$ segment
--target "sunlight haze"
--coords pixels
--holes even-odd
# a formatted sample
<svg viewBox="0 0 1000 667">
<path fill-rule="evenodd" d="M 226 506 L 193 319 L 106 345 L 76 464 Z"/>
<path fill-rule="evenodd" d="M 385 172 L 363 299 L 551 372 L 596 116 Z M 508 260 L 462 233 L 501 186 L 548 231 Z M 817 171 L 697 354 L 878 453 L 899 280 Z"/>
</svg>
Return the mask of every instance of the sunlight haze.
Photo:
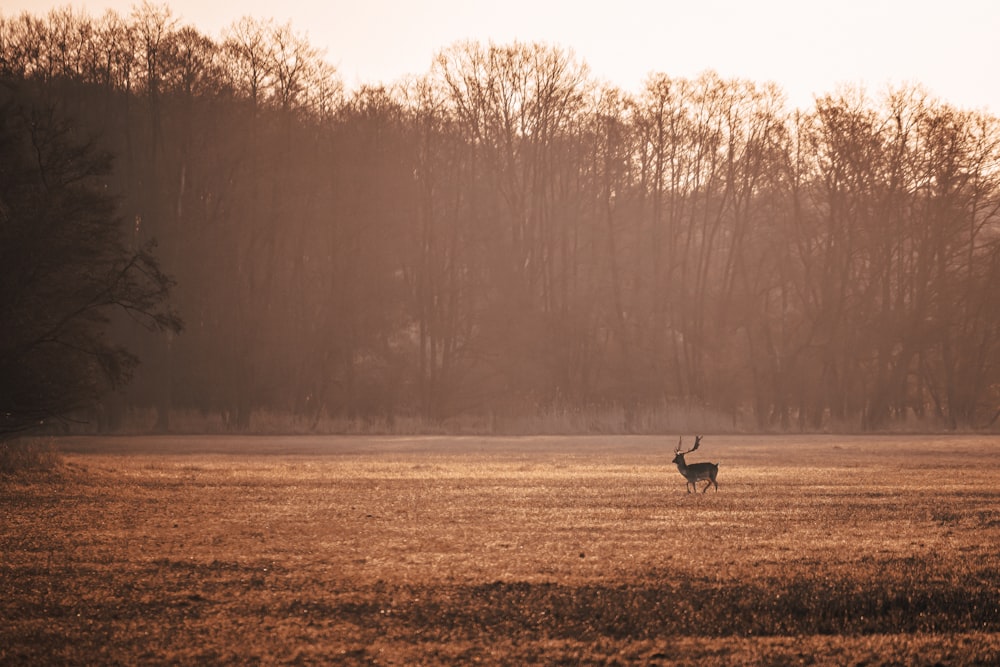
<svg viewBox="0 0 1000 667">
<path fill-rule="evenodd" d="M 712 68 L 723 76 L 775 82 L 786 92 L 790 106 L 809 107 L 814 96 L 835 91 L 839 85 L 862 86 L 875 96 L 888 86 L 920 83 L 933 95 L 959 107 L 1000 112 L 1000 92 L 994 68 L 1000 60 L 1000 42 L 994 37 L 1000 25 L 1000 5 L 984 0 L 960 0 L 948 3 L 848 0 L 835 5 L 778 0 L 739 2 L 724 0 L 679 3 L 625 0 L 600 6 L 562 1 L 512 0 L 501 3 L 437 0 L 406 3 L 382 0 L 364 2 L 289 0 L 280 3 L 251 0 L 236 5 L 195 0 L 166 1 L 175 17 L 214 37 L 243 15 L 292 24 L 337 67 L 347 87 L 392 82 L 405 75 L 426 73 L 436 52 L 465 38 L 483 42 L 538 41 L 568 48 L 589 65 L 595 77 L 634 92 L 640 89 L 648 74 L 655 71 L 688 78 Z M 26 10 L 37 15 L 67 4 L 97 17 L 110 7 L 126 15 L 136 3 L 125 0 L 87 0 L 68 3 L 39 0 L 7 0 L 2 13 L 8 17 Z"/>
</svg>

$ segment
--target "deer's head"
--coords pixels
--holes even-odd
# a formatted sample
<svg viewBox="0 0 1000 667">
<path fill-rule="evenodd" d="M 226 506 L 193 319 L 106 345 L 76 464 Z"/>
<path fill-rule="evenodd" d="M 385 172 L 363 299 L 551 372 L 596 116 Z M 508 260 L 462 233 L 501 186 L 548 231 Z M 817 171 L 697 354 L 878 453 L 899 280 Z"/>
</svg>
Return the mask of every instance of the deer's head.
<svg viewBox="0 0 1000 667">
<path fill-rule="evenodd" d="M 673 464 L 678 464 L 685 465 L 684 454 L 690 453 L 698 449 L 701 440 L 701 436 L 696 436 L 695 443 L 691 449 L 685 452 L 681 452 L 682 446 L 682 435 L 675 451 L 675 456 L 673 460 Z"/>
</svg>

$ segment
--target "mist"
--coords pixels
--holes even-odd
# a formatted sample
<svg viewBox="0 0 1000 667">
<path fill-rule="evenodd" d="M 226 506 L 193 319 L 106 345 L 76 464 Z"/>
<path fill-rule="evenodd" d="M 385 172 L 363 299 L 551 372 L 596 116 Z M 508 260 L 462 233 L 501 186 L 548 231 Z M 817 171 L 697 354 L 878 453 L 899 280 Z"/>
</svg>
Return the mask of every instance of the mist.
<svg viewBox="0 0 1000 667">
<path fill-rule="evenodd" d="M 219 40 L 180 25 L 166 12 L 147 5 L 129 17 L 53 12 L 44 18 L 6 17 L 0 21 L 0 76 L 6 85 L 63 115 L 115 157 L 103 187 L 115 194 L 131 245 L 155 242 L 161 267 L 175 281 L 170 302 L 186 323 L 182 334 L 151 334 L 120 313 L 111 318 L 109 334 L 142 360 L 130 385 L 105 393 L 79 416 L 84 428 L 231 431 L 373 429 L 662 431 L 682 423 L 721 430 L 859 430 L 993 428 L 1000 414 L 1000 127 L 995 116 L 954 107 L 913 84 L 874 98 L 852 87 L 821 93 L 811 108 L 790 108 L 779 86 L 706 73 L 693 79 L 652 72 L 636 95 L 598 81 L 570 48 L 542 43 L 445 44 L 428 72 L 396 83 L 346 90 L 337 73 L 303 35 L 272 22 L 243 18 Z"/>
</svg>

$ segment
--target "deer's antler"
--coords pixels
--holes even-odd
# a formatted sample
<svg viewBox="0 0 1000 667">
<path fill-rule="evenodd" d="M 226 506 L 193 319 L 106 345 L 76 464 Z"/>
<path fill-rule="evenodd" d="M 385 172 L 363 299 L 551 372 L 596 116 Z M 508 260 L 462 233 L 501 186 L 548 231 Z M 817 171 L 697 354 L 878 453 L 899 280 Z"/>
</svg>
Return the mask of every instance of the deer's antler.
<svg viewBox="0 0 1000 667">
<path fill-rule="evenodd" d="M 691 450 L 685 452 L 681 452 L 682 444 L 682 435 L 677 446 L 675 450 L 675 454 L 685 454 L 690 453 L 698 449 L 701 440 L 701 436 L 696 436 L 695 443 Z"/>
</svg>

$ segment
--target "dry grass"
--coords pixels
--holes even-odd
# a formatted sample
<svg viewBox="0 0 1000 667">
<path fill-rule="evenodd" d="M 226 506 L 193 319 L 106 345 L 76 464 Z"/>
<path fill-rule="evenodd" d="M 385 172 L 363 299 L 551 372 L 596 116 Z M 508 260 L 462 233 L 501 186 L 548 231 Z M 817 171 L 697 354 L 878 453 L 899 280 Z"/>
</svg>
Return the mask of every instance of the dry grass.
<svg viewBox="0 0 1000 667">
<path fill-rule="evenodd" d="M 642 437 L 437 438 L 433 437 L 65 439 L 59 442 L 66 463 L 54 474 L 0 481 L 0 618 L 0 663 L 189 663 L 193 662 L 395 664 L 484 662 L 498 664 L 803 664 L 995 664 L 1000 661 L 1000 439 L 979 437 L 708 437 L 691 460 L 721 460 L 720 493 L 686 495 L 683 479 L 669 462 L 673 439 Z"/>
<path fill-rule="evenodd" d="M 35 438 L 19 438 L 0 442 L 0 477 L 52 471 L 61 464 L 61 458 L 55 449 L 51 439 Z"/>
</svg>

